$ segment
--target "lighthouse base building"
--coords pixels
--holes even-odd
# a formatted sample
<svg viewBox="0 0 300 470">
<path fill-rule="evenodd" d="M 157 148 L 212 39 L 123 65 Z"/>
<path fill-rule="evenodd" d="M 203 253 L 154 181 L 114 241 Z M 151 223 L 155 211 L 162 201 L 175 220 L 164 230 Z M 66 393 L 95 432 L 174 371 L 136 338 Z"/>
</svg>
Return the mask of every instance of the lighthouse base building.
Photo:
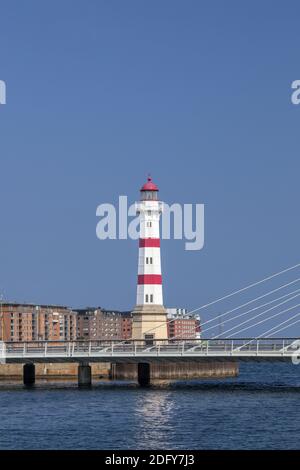
<svg viewBox="0 0 300 470">
<path fill-rule="evenodd" d="M 137 305 L 132 312 L 133 317 L 132 326 L 132 339 L 136 340 L 143 339 L 147 341 L 151 341 L 155 339 L 168 339 L 167 328 L 167 313 L 164 307 L 159 305 L 147 306 L 141 305 Z"/>
</svg>

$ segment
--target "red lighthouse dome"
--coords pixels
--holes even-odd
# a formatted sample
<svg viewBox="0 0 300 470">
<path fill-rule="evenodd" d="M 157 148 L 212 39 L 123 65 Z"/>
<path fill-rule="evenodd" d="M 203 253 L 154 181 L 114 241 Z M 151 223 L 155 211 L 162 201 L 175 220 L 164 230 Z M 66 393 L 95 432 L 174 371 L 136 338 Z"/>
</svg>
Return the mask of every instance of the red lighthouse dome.
<svg viewBox="0 0 300 470">
<path fill-rule="evenodd" d="M 153 183 L 151 176 L 148 176 L 147 181 L 143 186 L 142 185 L 141 191 L 160 191 L 155 183 Z"/>
</svg>

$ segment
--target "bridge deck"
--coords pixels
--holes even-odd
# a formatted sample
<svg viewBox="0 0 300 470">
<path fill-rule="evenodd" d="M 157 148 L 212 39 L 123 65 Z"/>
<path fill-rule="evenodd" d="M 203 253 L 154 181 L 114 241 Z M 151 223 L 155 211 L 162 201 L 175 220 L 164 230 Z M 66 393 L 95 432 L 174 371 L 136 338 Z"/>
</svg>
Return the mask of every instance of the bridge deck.
<svg viewBox="0 0 300 470">
<path fill-rule="evenodd" d="M 124 362 L 128 363 L 143 362 L 153 362 L 200 361 L 204 362 L 211 361 L 254 361 L 258 362 L 265 361 L 290 361 L 296 357 L 300 357 L 300 340 L 294 338 L 276 339 L 259 339 L 248 338 L 235 340 L 230 339 L 214 340 L 209 339 L 193 340 L 162 341 L 157 340 L 155 344 L 148 345 L 141 341 L 80 341 L 66 342 L 62 341 L 52 342 L 43 341 L 29 342 L 1 343 L 0 350 L 0 362 L 13 363 L 36 362 Z"/>
</svg>

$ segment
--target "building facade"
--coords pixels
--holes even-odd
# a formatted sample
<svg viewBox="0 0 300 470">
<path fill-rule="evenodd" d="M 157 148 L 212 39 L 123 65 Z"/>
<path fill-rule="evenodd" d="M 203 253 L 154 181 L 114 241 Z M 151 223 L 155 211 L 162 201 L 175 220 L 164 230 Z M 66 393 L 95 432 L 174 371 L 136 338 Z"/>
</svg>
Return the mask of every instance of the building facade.
<svg viewBox="0 0 300 470">
<path fill-rule="evenodd" d="M 64 306 L 26 304 L 10 302 L 0 304 L 0 341 L 37 341 L 41 340 L 56 341 L 85 340 L 116 340 L 125 341 L 133 338 L 133 314 L 129 312 L 110 310 L 99 308 L 89 308 L 74 310 Z M 168 308 L 166 327 L 168 338 L 173 339 L 199 338 L 201 332 L 200 317 L 189 316 L 186 309 Z"/>
<path fill-rule="evenodd" d="M 80 340 L 123 340 L 130 339 L 132 335 L 132 317 L 130 312 L 123 312 L 98 308 L 77 309 L 77 338 Z"/>
<path fill-rule="evenodd" d="M 201 330 L 200 315 L 189 315 L 187 309 L 183 308 L 167 308 L 168 328 L 168 337 L 171 339 L 197 339 L 201 337 Z"/>
<path fill-rule="evenodd" d="M 67 307 L 63 306 L 26 304 L 16 303 L 2 303 L 0 306 L 0 340 L 5 341 L 32 341 L 43 340 L 56 341 L 75 340 L 77 331 L 76 323 L 77 319 L 75 312 Z"/>
<path fill-rule="evenodd" d="M 168 321 L 168 335 L 169 339 L 197 339 L 197 321 L 193 318 L 175 318 Z"/>
</svg>

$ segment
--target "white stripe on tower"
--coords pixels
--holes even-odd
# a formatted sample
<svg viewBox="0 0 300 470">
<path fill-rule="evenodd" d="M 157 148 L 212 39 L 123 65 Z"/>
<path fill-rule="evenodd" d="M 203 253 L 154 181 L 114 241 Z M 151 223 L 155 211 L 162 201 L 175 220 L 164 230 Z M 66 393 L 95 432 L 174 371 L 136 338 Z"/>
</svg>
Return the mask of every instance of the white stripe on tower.
<svg viewBox="0 0 300 470">
<path fill-rule="evenodd" d="M 137 305 L 163 305 L 161 268 L 160 245 L 159 222 L 163 206 L 162 202 L 158 201 L 158 188 L 149 176 L 148 181 L 141 189 L 141 198 L 136 206 L 137 212 L 140 217 L 140 231 L 139 250 L 138 273 L 137 298 Z"/>
</svg>

